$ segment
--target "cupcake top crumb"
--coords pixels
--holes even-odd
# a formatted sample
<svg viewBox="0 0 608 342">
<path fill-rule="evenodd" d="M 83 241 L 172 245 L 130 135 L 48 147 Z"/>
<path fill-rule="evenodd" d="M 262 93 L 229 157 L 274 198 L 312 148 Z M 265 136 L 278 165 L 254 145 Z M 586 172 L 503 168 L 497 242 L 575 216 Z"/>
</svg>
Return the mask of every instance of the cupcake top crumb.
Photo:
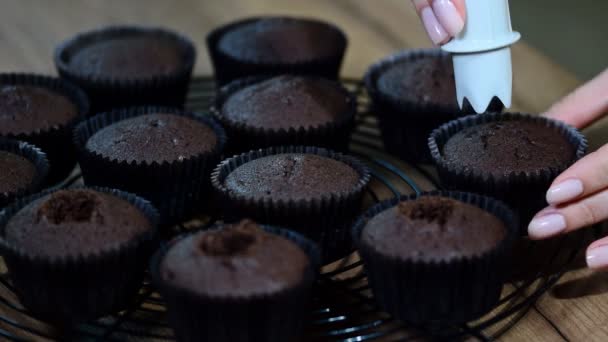
<svg viewBox="0 0 608 342">
<path fill-rule="evenodd" d="M 15 214 L 8 222 L 5 228 L 4 237 L 7 241 L 30 255 L 50 258 L 83 255 L 91 255 L 110 250 L 126 243 L 152 228 L 152 224 L 140 210 L 125 200 L 110 194 L 86 189 L 71 189 L 58 191 L 38 199 L 27 205 Z"/>
<path fill-rule="evenodd" d="M 175 286 L 208 296 L 237 297 L 276 293 L 300 284 L 310 266 L 310 262 L 306 253 L 293 242 L 285 238 L 267 232 L 251 221 L 244 220 L 236 224 L 223 226 L 219 229 L 199 232 L 177 241 L 167 252 L 161 262 L 160 273 L 163 280 Z"/>
<path fill-rule="evenodd" d="M 275 200 L 295 200 L 318 199 L 325 196 L 351 192 L 359 182 L 361 177 L 357 171 L 346 163 L 326 157 L 313 154 L 287 153 L 263 157 L 248 162 L 240 166 L 229 174 L 223 183 L 229 191 L 236 195 L 241 195 L 259 198 L 269 198 Z"/>
<path fill-rule="evenodd" d="M 68 61 L 69 67 L 83 74 L 115 79 L 128 79 L 168 75 L 176 72 L 183 61 L 182 53 L 178 44 L 172 40 L 164 37 L 150 36 L 142 34 L 138 35 L 131 34 L 120 37 L 104 39 L 90 43 L 75 51 Z"/>
<path fill-rule="evenodd" d="M 0 135 L 9 135 L 26 134 L 58 127 L 66 124 L 78 116 L 78 108 L 65 96 L 42 87 L 25 85 L 0 85 Z"/>
<path fill-rule="evenodd" d="M 25 158 L 16 154 L 5 151 L 0 151 L 0 171 L 0 194 L 8 195 L 28 188 L 33 183 L 36 176 L 36 168 L 34 164 Z"/>
<path fill-rule="evenodd" d="M 451 164 L 463 167 L 467 171 L 474 171 L 499 177 L 506 177 L 512 173 L 530 173 L 549 168 L 563 169 L 572 163 L 575 157 L 575 149 L 565 136 L 553 128 L 547 126 L 543 123 L 518 120 L 485 123 L 466 128 L 449 138 L 443 147 L 442 154 L 446 161 Z"/>
<path fill-rule="evenodd" d="M 86 143 L 86 148 L 105 157 L 128 162 L 166 162 L 180 161 L 204 153 L 212 151 L 218 143 L 218 138 L 213 129 L 204 123 L 186 116 L 160 113 L 142 115 L 119 121 L 101 129 L 90 137 Z"/>
<path fill-rule="evenodd" d="M 340 119 L 348 115 L 351 107 L 351 100 L 338 85 L 322 79 L 283 75 L 251 85 L 239 90 L 228 97 L 221 109 L 222 115 L 232 121 L 245 124 L 252 127 L 270 129 L 297 129 L 303 127 L 317 127 Z"/>
<path fill-rule="evenodd" d="M 342 38 L 339 31 L 323 23 L 293 18 L 274 17 L 261 19 L 239 25 L 225 33 L 218 42 L 218 49 L 224 53 L 236 59 L 241 59 L 261 63 L 294 63 L 310 61 L 331 56 L 336 53 L 337 49 L 342 43 Z"/>
<path fill-rule="evenodd" d="M 424 196 L 414 200 L 401 202 L 397 205 L 381 212 L 369 220 L 363 229 L 361 238 L 364 243 L 380 253 L 389 256 L 407 260 L 430 262 L 450 261 L 456 258 L 478 256 L 491 250 L 506 238 L 507 229 L 504 223 L 495 216 L 478 207 L 449 198 L 433 196 Z"/>
<path fill-rule="evenodd" d="M 396 62 L 388 67 L 380 73 L 376 82 L 378 90 L 383 93 L 398 101 L 406 100 L 420 105 L 429 104 L 452 107 L 455 111 L 459 111 L 457 102 L 455 81 L 452 60 L 449 56 L 437 55 L 435 56 L 422 56 L 418 58 L 404 59 Z"/>
</svg>

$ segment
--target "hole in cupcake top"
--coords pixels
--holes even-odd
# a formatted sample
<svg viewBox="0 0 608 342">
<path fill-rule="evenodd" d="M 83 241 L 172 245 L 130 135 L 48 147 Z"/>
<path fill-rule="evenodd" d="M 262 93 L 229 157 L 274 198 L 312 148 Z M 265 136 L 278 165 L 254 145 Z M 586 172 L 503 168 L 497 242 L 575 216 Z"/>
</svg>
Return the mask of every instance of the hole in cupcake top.
<svg viewBox="0 0 608 342">
<path fill-rule="evenodd" d="M 410 202 L 403 202 L 399 203 L 399 212 L 413 220 L 425 220 L 428 222 L 436 222 L 443 226 L 451 216 L 454 209 L 454 201 L 443 198 L 424 197 L 426 198 L 421 198 L 414 203 Z"/>
<path fill-rule="evenodd" d="M 442 261 L 463 257 L 468 257 L 482 254 L 496 247 L 507 236 L 508 228 L 502 220 L 490 212 L 473 205 L 449 198 L 436 196 L 424 196 L 417 199 L 404 201 L 375 215 L 366 224 L 362 232 L 361 238 L 363 242 L 380 253 L 407 260 Z"/>
<path fill-rule="evenodd" d="M 203 235 L 199 242 L 199 248 L 208 255 L 217 256 L 233 256 L 245 253 L 251 245 L 255 243 L 256 239 L 256 232 L 260 229 L 256 224 L 249 220 L 244 220 L 239 223 L 231 228 L 231 229 L 219 230 Z"/>
<path fill-rule="evenodd" d="M 39 208 L 37 212 L 37 221 L 44 219 L 53 224 L 60 224 L 70 222 L 93 222 L 102 223 L 104 219 L 99 211 L 100 199 L 94 194 L 90 192 L 80 191 L 58 191 L 50 196 Z"/>
</svg>

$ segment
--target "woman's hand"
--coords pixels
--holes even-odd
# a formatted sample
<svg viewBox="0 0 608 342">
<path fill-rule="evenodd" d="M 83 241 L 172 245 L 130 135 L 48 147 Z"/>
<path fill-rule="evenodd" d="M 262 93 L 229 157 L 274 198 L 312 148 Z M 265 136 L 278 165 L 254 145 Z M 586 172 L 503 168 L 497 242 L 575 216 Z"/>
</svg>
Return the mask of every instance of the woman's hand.
<svg viewBox="0 0 608 342">
<path fill-rule="evenodd" d="M 557 177 L 548 191 L 546 197 L 550 206 L 538 213 L 528 226 L 529 236 L 534 239 L 541 239 L 568 232 L 594 224 L 608 219 L 608 144 L 598 150 L 587 155 Z M 578 128 L 584 128 L 603 116 L 608 109 L 608 68 L 590 82 L 581 87 L 549 109 L 544 115 L 551 118 L 563 121 Z M 592 268 L 608 268 L 608 236 L 595 242 L 588 247 L 586 257 L 588 266 Z"/>
<path fill-rule="evenodd" d="M 465 4 L 463 0 L 412 0 L 430 38 L 435 45 L 439 45 L 447 43 L 450 39 L 458 34 L 463 29 L 466 18 Z"/>
</svg>

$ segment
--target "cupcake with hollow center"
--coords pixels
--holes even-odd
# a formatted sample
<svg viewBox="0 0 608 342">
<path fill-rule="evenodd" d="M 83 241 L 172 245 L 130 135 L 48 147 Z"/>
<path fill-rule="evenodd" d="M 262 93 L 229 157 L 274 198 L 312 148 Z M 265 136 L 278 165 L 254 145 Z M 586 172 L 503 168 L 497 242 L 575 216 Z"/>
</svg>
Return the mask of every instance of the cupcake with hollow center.
<svg viewBox="0 0 608 342">
<path fill-rule="evenodd" d="M 485 313 L 499 300 L 502 287 L 502 281 L 508 269 L 504 266 L 512 247 L 517 226 L 514 213 L 503 204 L 493 199 L 468 193 L 446 192 L 435 192 L 397 198 L 381 202 L 364 213 L 352 228 L 353 238 L 364 263 L 375 299 L 381 307 L 396 318 L 416 324 L 428 324 L 434 322 L 439 325 L 469 321 Z"/>
<path fill-rule="evenodd" d="M 62 190 L 43 197 L 36 200 L 24 207 L 9 220 L 4 231 L 6 241 L 12 244 L 29 255 L 47 258 L 57 258 L 82 255 L 96 254 L 115 249 L 133 240 L 138 236 L 153 228 L 148 218 L 138 209 L 125 200 L 110 194 L 89 190 L 81 189 L 79 190 Z"/>
<path fill-rule="evenodd" d="M 240 78 L 256 75 L 273 75 L 288 74 L 315 75 L 336 80 L 347 45 L 347 38 L 341 30 L 331 24 L 311 19 L 288 17 L 260 17 L 246 19 L 228 24 L 218 28 L 209 34 L 207 38 L 207 44 L 214 67 L 216 79 L 219 84 L 223 85 Z"/>
<path fill-rule="evenodd" d="M 216 105 L 216 115 L 227 129 L 232 150 L 241 152 L 263 147 L 285 145 L 311 145 L 336 148 L 342 150 L 346 149 L 356 113 L 356 101 L 352 95 L 338 83 L 320 78 L 289 75 L 283 75 L 267 79 L 253 78 L 236 81 L 221 89 Z"/>
<path fill-rule="evenodd" d="M 237 223 L 218 225 L 210 229 L 179 237 L 157 253 L 151 264 L 151 274 L 167 304 L 170 323 L 180 340 L 245 341 L 287 341 L 299 335 L 318 265 L 319 252 L 315 245 L 298 234 L 284 229 L 259 225 L 249 220 L 243 220 Z"/>
<path fill-rule="evenodd" d="M 161 277 L 167 283 L 206 296 L 243 297 L 276 293 L 296 286 L 302 282 L 307 271 L 311 266 L 306 253 L 294 243 L 280 236 L 266 232 L 251 221 L 243 221 L 237 224 L 216 230 L 202 231 L 179 241 L 171 247 L 162 260 L 160 268 Z"/>
<path fill-rule="evenodd" d="M 120 311 L 131 304 L 140 288 L 143 280 L 145 265 L 156 245 L 158 213 L 148 202 L 132 194 L 105 188 L 77 188 L 44 192 L 16 200 L 0 213 L 0 248 L 8 269 L 10 279 L 22 304 L 36 317 L 60 326 L 66 327 Z"/>
<path fill-rule="evenodd" d="M 475 206 L 448 198 L 428 196 L 416 200 L 402 202 L 395 206 L 380 213 L 369 220 L 362 232 L 361 238 L 362 242 L 374 248 L 377 252 L 391 257 L 408 260 L 428 262 L 438 262 L 482 255 L 495 248 L 506 236 L 506 227 L 497 217 Z"/>
<path fill-rule="evenodd" d="M 209 186 L 209 174 L 218 161 L 226 140 L 224 130 L 212 117 L 182 111 L 174 108 L 158 107 L 133 107 L 100 114 L 80 124 L 75 130 L 74 139 L 79 151 L 79 161 L 86 185 L 106 186 L 130 191 L 150 200 L 160 210 L 162 223 L 173 223 L 185 219 L 195 211 L 203 209 L 203 201 Z"/>
</svg>

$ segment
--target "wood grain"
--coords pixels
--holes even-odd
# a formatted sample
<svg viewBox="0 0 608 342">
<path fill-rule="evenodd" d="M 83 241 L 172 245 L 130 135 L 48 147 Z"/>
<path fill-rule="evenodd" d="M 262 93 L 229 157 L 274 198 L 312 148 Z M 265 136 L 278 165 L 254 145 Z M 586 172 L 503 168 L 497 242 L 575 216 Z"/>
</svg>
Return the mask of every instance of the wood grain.
<svg viewBox="0 0 608 342">
<path fill-rule="evenodd" d="M 252 15 L 285 14 L 316 17 L 330 21 L 344 29 L 349 37 L 350 44 L 342 74 L 352 77 L 361 77 L 369 65 L 382 57 L 401 49 L 430 46 L 417 17 L 408 0 L 306 0 L 255 0 L 196 0 L 178 1 L 144 0 L 131 1 L 115 0 L 57 0 L 53 1 L 25 0 L 0 0 L 0 71 L 22 71 L 55 74 L 52 58 L 54 46 L 77 32 L 110 24 L 131 23 L 166 26 L 190 36 L 198 48 L 199 57 L 196 66 L 196 74 L 208 74 L 212 72 L 205 48 L 205 35 L 214 27 L 238 18 Z M 503 339 L 510 341 L 534 340 L 553 341 L 562 339 L 559 332 L 571 340 L 608 340 L 608 313 L 607 276 L 591 274 L 587 271 L 576 271 L 568 274 L 552 292 L 541 299 L 536 309 L 530 311 Z M 513 46 L 514 76 L 514 110 L 539 113 L 580 83 L 573 75 L 524 42 Z M 600 124 L 591 129 L 591 146 L 597 146 L 605 140 L 606 124 Z M 422 188 L 430 189 L 433 185 L 424 183 Z"/>
</svg>

